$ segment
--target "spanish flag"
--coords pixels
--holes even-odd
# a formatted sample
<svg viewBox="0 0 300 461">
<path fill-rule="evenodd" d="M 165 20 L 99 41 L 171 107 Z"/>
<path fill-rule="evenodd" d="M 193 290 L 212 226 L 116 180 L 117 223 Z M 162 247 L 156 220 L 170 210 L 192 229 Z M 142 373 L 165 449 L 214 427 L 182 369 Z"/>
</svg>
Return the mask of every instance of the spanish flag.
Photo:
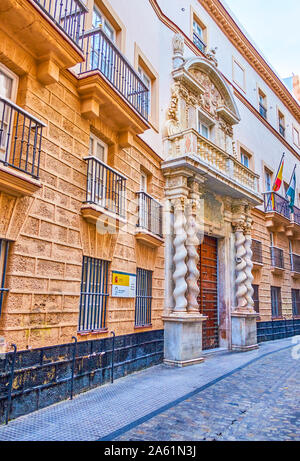
<svg viewBox="0 0 300 461">
<path fill-rule="evenodd" d="M 274 192 L 278 192 L 280 190 L 282 183 L 283 174 L 284 160 L 284 154 L 283 154 L 276 178 L 273 186 L 273 190 Z M 273 193 L 271 194 L 272 198 L 272 209 L 275 210 L 275 198 Z"/>
</svg>

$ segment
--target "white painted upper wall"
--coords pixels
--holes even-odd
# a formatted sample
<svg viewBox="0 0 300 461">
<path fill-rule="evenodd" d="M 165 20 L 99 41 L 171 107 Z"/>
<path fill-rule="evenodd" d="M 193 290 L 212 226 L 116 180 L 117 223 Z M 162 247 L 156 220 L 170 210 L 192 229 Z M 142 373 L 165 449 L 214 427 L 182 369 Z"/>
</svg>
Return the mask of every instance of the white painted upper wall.
<svg viewBox="0 0 300 461">
<path fill-rule="evenodd" d="M 286 140 L 300 155 L 300 148 L 293 143 L 292 130 L 293 125 L 300 131 L 300 127 L 293 116 L 272 90 L 261 78 L 223 33 L 210 16 L 197 0 L 158 0 L 158 4 L 165 15 L 178 26 L 188 37 L 192 38 L 191 23 L 191 7 L 195 10 L 201 21 L 206 25 L 208 33 L 208 49 L 217 47 L 218 68 L 228 80 L 250 103 L 254 108 L 258 109 L 258 87 L 264 92 L 267 98 L 268 121 L 278 133 L 278 109 L 285 115 Z M 147 131 L 142 137 L 158 154 L 162 156 L 162 131 L 165 120 L 165 114 L 170 102 L 170 94 L 172 63 L 172 39 L 174 34 L 157 16 L 148 0 L 110 0 L 111 5 L 123 22 L 126 28 L 126 56 L 130 62 L 134 64 L 134 45 L 137 44 L 159 75 L 159 133 L 152 129 Z M 283 152 L 287 152 L 284 173 L 284 181 L 289 182 L 294 165 L 299 162 L 295 156 L 286 147 L 239 99 L 235 98 L 241 117 L 241 121 L 234 129 L 234 140 L 246 146 L 254 155 L 254 162 L 255 172 L 261 176 L 260 185 L 260 190 L 264 192 L 264 165 L 273 170 L 275 175 Z M 233 81 L 233 56 L 245 70 L 245 91 L 241 90 Z M 185 58 L 193 57 L 193 52 L 185 46 Z M 297 172 L 298 186 L 298 198 L 300 190 L 300 164 Z"/>
</svg>

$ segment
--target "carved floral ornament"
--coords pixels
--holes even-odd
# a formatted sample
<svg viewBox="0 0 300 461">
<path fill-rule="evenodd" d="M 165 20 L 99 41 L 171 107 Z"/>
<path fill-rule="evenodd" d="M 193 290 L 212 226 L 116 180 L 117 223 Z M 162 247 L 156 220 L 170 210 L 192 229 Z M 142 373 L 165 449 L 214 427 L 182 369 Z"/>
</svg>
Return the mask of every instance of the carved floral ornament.
<svg viewBox="0 0 300 461">
<path fill-rule="evenodd" d="M 193 58 L 174 71 L 174 83 L 171 88 L 171 100 L 167 115 L 166 129 L 169 137 L 186 129 L 182 124 L 182 115 L 186 118 L 187 124 L 187 114 L 189 108 L 199 108 L 213 120 L 220 130 L 232 138 L 233 134 L 232 125 L 236 123 L 240 120 L 239 114 L 236 106 L 227 84 L 223 81 L 216 68 L 203 58 Z M 181 99 L 184 103 L 186 108 L 185 114 L 179 114 L 182 109 L 180 103 Z M 175 41 L 176 35 L 173 42 L 174 52 L 179 46 L 179 42 Z M 231 115 L 227 118 L 222 114 L 226 111 Z M 219 111 L 223 107 L 223 113 Z"/>
</svg>

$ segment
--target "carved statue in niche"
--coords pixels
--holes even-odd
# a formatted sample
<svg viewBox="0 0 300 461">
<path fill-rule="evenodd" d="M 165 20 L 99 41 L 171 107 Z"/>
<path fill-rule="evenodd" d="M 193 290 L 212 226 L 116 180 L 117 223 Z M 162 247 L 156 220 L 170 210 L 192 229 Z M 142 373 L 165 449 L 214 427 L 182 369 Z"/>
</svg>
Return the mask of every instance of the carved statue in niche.
<svg viewBox="0 0 300 461">
<path fill-rule="evenodd" d="M 222 118 L 218 117 L 218 123 L 220 128 L 224 133 L 230 137 L 233 137 L 233 127 L 228 123 L 224 120 Z"/>
<path fill-rule="evenodd" d="M 178 86 L 179 85 L 175 84 L 172 86 L 171 93 L 171 101 L 167 114 L 167 119 L 166 123 L 167 135 L 170 136 L 179 132 L 180 132 L 180 123 L 178 107 L 179 99 L 179 91 Z"/>
<path fill-rule="evenodd" d="M 173 47 L 173 51 L 174 55 L 182 55 L 183 57 L 184 49 L 184 39 L 182 35 L 178 33 L 174 35 L 172 42 Z"/>
<path fill-rule="evenodd" d="M 213 63 L 216 67 L 218 66 L 218 62 L 216 57 L 216 53 L 217 47 L 210 49 L 206 54 L 206 58 Z"/>
</svg>

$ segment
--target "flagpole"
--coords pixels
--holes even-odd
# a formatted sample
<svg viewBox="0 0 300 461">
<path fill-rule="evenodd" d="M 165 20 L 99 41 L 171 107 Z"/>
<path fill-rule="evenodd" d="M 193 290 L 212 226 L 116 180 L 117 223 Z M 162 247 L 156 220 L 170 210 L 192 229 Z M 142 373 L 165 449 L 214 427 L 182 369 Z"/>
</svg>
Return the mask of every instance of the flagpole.
<svg viewBox="0 0 300 461">
<path fill-rule="evenodd" d="M 272 197 L 272 193 L 274 193 L 274 186 L 280 170 L 282 163 L 283 160 L 285 156 L 285 153 L 283 153 L 281 159 L 281 161 L 280 161 L 277 173 L 275 177 L 272 189 L 270 192 L 271 192 L 269 196 L 269 199 L 267 205 L 267 209 L 268 209 L 270 201 L 271 201 Z"/>
</svg>

